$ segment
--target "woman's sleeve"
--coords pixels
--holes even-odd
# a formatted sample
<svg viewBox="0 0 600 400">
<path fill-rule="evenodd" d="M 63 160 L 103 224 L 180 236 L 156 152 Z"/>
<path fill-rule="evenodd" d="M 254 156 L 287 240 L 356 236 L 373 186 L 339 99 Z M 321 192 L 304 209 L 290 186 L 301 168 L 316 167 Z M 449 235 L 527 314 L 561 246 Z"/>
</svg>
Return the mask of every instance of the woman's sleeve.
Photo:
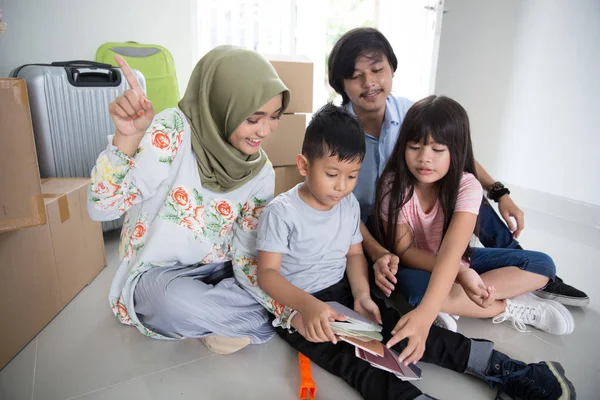
<svg viewBox="0 0 600 400">
<path fill-rule="evenodd" d="M 233 227 L 233 235 L 231 247 L 231 254 L 234 276 L 241 286 L 247 291 L 264 307 L 277 318 L 273 321 L 273 326 L 282 326 L 288 328 L 294 312 L 291 308 L 284 306 L 273 299 L 258 286 L 257 279 L 257 233 L 259 217 L 267 204 L 272 200 L 274 191 L 274 172 L 272 167 L 269 163 L 265 168 L 270 168 L 269 173 L 256 183 L 257 189 L 243 206 Z"/>
<path fill-rule="evenodd" d="M 117 219 L 133 205 L 151 197 L 156 193 L 157 189 L 169 176 L 172 164 L 181 149 L 184 138 L 184 119 L 174 107 L 163 111 L 155 117 L 140 143 L 136 153 L 133 157 L 129 157 L 112 144 L 113 135 L 109 136 L 109 143 L 107 147 L 99 156 L 91 173 L 91 181 L 88 193 L 88 211 L 91 218 L 97 221 L 107 221 Z"/>
</svg>

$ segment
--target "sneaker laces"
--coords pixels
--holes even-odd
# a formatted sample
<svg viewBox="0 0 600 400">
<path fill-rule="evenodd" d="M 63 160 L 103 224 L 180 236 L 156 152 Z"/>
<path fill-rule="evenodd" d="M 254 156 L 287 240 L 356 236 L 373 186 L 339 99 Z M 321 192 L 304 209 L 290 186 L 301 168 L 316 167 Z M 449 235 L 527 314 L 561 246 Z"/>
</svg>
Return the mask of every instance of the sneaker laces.
<svg viewBox="0 0 600 400">
<path fill-rule="evenodd" d="M 499 364 L 494 365 L 496 371 L 499 376 L 486 376 L 485 378 L 490 384 L 490 388 L 494 389 L 494 383 L 499 385 L 498 391 L 494 400 L 504 400 L 502 394 L 506 392 L 512 397 L 521 398 L 532 398 L 531 394 L 546 394 L 545 390 L 532 379 L 527 376 L 531 370 L 531 366 L 525 364 L 525 363 L 513 360 L 506 360 Z M 510 381 L 516 379 L 519 381 L 519 385 L 510 385 Z M 520 369 L 513 370 L 515 365 Z"/>
<path fill-rule="evenodd" d="M 495 324 L 499 324 L 507 321 L 511 321 L 515 329 L 520 332 L 529 332 L 526 328 L 526 324 L 535 325 L 536 321 L 540 319 L 539 312 L 533 307 L 526 305 L 511 302 L 510 300 L 507 300 L 507 310 L 493 318 L 492 321 Z"/>
</svg>

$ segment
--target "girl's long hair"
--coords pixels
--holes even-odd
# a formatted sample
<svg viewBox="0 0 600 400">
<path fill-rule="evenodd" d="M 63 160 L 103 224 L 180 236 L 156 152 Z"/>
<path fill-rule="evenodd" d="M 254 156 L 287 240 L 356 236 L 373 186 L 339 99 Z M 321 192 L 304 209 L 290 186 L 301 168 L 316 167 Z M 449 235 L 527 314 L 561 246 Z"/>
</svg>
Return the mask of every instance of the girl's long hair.
<svg viewBox="0 0 600 400">
<path fill-rule="evenodd" d="M 410 171 L 406 163 L 405 153 L 408 142 L 427 143 L 429 135 L 436 142 L 447 146 L 450 153 L 450 165 L 448 173 L 437 182 L 438 195 L 444 218 L 442 238 L 444 237 L 449 226 L 455 207 L 462 177 L 464 172 L 472 173 L 477 178 L 470 134 L 469 120 L 465 109 L 457 102 L 447 97 L 432 95 L 417 102 L 409 109 L 401 126 L 399 138 L 377 185 L 376 199 L 374 213 L 374 222 L 375 238 L 392 253 L 395 249 L 398 216 L 404 206 L 414 196 L 414 187 L 418 181 Z M 382 201 L 387 195 L 389 200 L 387 210 L 382 210 Z M 468 246 L 462 258 L 469 260 L 470 251 Z M 386 222 L 381 216 L 382 211 L 387 215 Z"/>
</svg>

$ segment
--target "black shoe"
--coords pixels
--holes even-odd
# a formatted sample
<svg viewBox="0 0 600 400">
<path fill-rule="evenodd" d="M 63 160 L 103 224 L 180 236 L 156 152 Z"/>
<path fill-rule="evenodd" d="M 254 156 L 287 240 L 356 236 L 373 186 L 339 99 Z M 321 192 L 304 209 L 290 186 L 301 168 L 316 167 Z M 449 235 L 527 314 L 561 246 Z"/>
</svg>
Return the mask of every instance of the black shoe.
<svg viewBox="0 0 600 400">
<path fill-rule="evenodd" d="M 581 307 L 588 305 L 590 300 L 587 294 L 569 285 L 564 283 L 562 279 L 556 276 L 556 280 L 549 283 L 543 290 L 532 292 L 536 295 L 542 298 L 554 300 L 564 305 Z"/>
<path fill-rule="evenodd" d="M 506 355 L 497 351 L 493 351 L 490 363 L 484 379 L 489 382 L 491 387 L 498 385 L 499 389 L 496 399 L 502 399 L 501 395 L 504 393 L 516 399 L 564 400 L 576 400 L 576 393 L 573 384 L 566 378 L 564 370 L 561 364 L 557 362 L 542 362 L 529 364 L 516 360 L 511 359 Z"/>
</svg>

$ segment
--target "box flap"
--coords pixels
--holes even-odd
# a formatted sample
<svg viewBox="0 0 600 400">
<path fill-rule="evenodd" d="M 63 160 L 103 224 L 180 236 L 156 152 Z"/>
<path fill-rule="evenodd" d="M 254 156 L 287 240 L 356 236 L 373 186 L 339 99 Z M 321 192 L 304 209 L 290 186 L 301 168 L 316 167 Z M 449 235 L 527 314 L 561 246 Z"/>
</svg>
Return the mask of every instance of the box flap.
<svg viewBox="0 0 600 400">
<path fill-rule="evenodd" d="M 57 204 L 58 209 L 60 222 L 63 223 L 70 218 L 69 205 L 67 195 L 63 194 L 44 194 L 43 196 L 46 209 L 48 209 L 48 207 L 52 202 L 56 201 L 58 205 Z M 49 223 L 51 217 L 47 216 Z"/>
<path fill-rule="evenodd" d="M 0 147 L 0 232 L 18 229 L 42 224 L 46 221 L 42 198 L 38 163 L 26 85 L 24 79 L 0 78 L 0 139 L 2 143 Z"/>
<path fill-rule="evenodd" d="M 63 194 L 68 193 L 72 191 L 78 190 L 84 185 L 89 185 L 91 179 L 87 178 L 48 178 L 42 180 L 42 192 L 45 194 Z"/>
</svg>

